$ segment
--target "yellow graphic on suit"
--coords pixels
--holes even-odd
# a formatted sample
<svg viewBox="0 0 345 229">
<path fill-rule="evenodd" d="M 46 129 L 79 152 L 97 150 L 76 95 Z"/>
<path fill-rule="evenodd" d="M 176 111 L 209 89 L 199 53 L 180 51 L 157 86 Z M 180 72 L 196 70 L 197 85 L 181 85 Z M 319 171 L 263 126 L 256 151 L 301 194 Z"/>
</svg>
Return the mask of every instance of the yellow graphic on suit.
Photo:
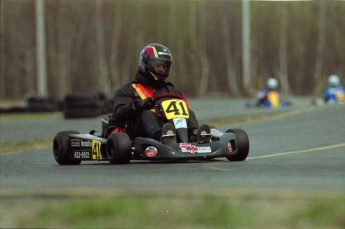
<svg viewBox="0 0 345 229">
<path fill-rule="evenodd" d="M 99 160 L 103 159 L 102 158 L 101 149 L 101 142 L 96 140 L 92 140 L 92 159 Z"/>
<path fill-rule="evenodd" d="M 345 100 L 345 96 L 344 92 L 340 91 L 337 91 L 335 95 L 338 101 L 340 101 Z"/>
<path fill-rule="evenodd" d="M 149 97 L 153 97 L 154 93 L 154 89 L 150 87 L 147 87 L 138 83 L 134 83 L 130 85 L 136 90 L 136 91 L 142 100 L 143 100 Z M 151 109 L 151 111 L 155 112 L 155 109 Z"/>
</svg>

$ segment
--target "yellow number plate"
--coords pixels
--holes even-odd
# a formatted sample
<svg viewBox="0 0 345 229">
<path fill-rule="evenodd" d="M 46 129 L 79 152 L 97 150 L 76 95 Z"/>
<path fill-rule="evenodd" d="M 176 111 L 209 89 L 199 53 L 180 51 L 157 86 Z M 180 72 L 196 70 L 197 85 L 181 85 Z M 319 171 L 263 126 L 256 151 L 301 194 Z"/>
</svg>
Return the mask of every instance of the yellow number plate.
<svg viewBox="0 0 345 229">
<path fill-rule="evenodd" d="M 166 118 L 169 120 L 176 118 L 189 118 L 189 114 L 187 105 L 185 101 L 184 100 L 176 99 L 169 99 L 171 100 L 166 100 L 161 103 L 162 108 Z"/>
<path fill-rule="evenodd" d="M 92 140 L 92 159 L 96 160 L 100 160 L 102 159 L 101 146 L 101 142 L 96 140 Z"/>
</svg>

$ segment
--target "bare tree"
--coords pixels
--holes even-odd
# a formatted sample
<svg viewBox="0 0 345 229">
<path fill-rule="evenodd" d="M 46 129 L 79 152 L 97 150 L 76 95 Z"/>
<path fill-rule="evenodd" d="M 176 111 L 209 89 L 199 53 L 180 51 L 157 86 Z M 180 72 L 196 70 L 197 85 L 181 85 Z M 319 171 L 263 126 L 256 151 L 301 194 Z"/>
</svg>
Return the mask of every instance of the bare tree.
<svg viewBox="0 0 345 229">
<path fill-rule="evenodd" d="M 229 12 L 227 11 L 231 10 L 223 4 L 220 4 L 218 10 L 219 8 L 219 15 L 223 18 L 219 19 L 221 20 L 221 26 L 220 26 L 222 38 L 222 42 L 224 50 L 224 58 L 226 67 L 226 71 L 227 85 L 231 94 L 235 95 L 239 95 L 239 91 L 237 83 L 237 78 L 236 73 L 234 67 L 233 60 L 231 55 L 232 51 L 231 43 L 230 28 L 231 22 L 230 24 L 231 16 Z"/>
<path fill-rule="evenodd" d="M 243 21 L 242 32 L 243 37 L 242 38 L 242 47 L 243 52 L 242 61 L 242 73 L 243 75 L 242 84 L 244 92 L 246 95 L 250 95 L 252 87 L 251 82 L 251 55 L 250 57 L 251 51 L 251 47 L 250 26 L 250 5 L 249 0 L 243 0 L 242 9 L 242 17 Z"/>
<path fill-rule="evenodd" d="M 111 84 L 109 82 L 109 76 L 110 76 L 108 67 L 106 63 L 106 54 L 105 52 L 106 46 L 104 34 L 105 34 L 104 29 L 104 21 L 102 15 L 103 5 L 103 1 L 95 1 L 96 5 L 96 39 L 98 54 L 98 61 L 99 71 L 97 79 L 98 77 L 97 83 L 98 81 L 98 89 L 101 91 L 105 92 L 106 95 L 110 95 L 112 92 Z"/>
<path fill-rule="evenodd" d="M 283 94 L 288 94 L 290 90 L 290 88 L 288 78 L 288 67 L 287 46 L 287 40 L 288 36 L 287 32 L 288 22 L 288 17 L 286 5 L 282 3 L 280 6 L 281 12 L 280 22 L 279 49 L 279 62 L 280 70 L 279 79 L 281 83 L 281 87 Z"/>
<path fill-rule="evenodd" d="M 36 29 L 36 54 L 37 78 L 37 87 L 38 93 L 42 96 L 46 97 L 48 94 L 47 85 L 46 62 L 46 39 L 45 34 L 46 36 L 45 27 L 45 4 L 43 0 L 37 0 L 35 1 Z"/>
<path fill-rule="evenodd" d="M 199 39 L 198 32 L 198 18 L 197 7 L 199 4 L 199 2 L 194 2 L 196 3 L 190 4 L 190 9 L 188 23 L 188 35 L 190 51 L 191 55 L 190 54 L 192 67 L 192 75 L 191 73 L 192 82 L 201 82 L 200 77 L 200 73 L 199 69 L 200 63 L 200 59 L 196 57 L 200 54 L 196 51 L 198 51 L 199 44 L 198 43 Z M 193 87 L 197 88 L 201 88 L 199 87 L 201 86 L 193 84 L 196 85 Z M 199 90 L 197 93 L 198 93 L 199 96 Z"/>
<path fill-rule="evenodd" d="M 52 15 L 52 17 L 48 17 L 48 23 L 55 25 L 55 27 L 51 27 L 47 26 L 48 46 L 48 64 L 50 67 L 49 72 L 52 80 L 49 87 L 55 88 L 57 97 L 61 98 L 70 90 L 71 86 L 70 80 L 71 74 L 70 75 L 71 70 L 70 66 L 72 53 L 71 55 L 72 46 L 71 41 L 72 30 L 73 34 L 77 31 L 70 27 L 72 26 L 66 26 L 70 12 L 70 10 L 66 2 L 58 1 L 54 1 L 48 5 L 49 7 L 47 14 Z"/>
<path fill-rule="evenodd" d="M 113 22 L 110 22 L 112 26 L 113 30 L 111 38 L 113 39 L 109 41 L 109 43 L 111 52 L 110 59 L 109 63 L 110 63 L 109 69 L 110 71 L 110 78 L 111 86 L 114 87 L 118 87 L 121 83 L 121 75 L 120 77 L 121 71 L 121 66 L 119 62 L 121 61 L 121 58 L 118 58 L 121 56 L 120 49 L 121 34 L 123 22 L 122 23 L 123 12 L 122 14 L 123 4 L 121 3 L 117 3 L 113 13 L 115 15 L 114 20 Z"/>
<path fill-rule="evenodd" d="M 196 32 L 197 38 L 195 41 L 198 44 L 196 49 L 194 50 L 198 56 L 199 57 L 200 69 L 200 75 L 199 80 L 194 82 L 200 82 L 198 90 L 198 95 L 201 96 L 205 96 L 208 90 L 209 84 L 209 77 L 210 71 L 209 62 L 209 58 L 207 54 L 207 38 L 205 35 L 208 27 L 208 23 L 207 22 L 208 18 L 207 9 L 206 11 L 207 6 L 206 4 L 202 2 L 196 11 L 197 14 L 196 17 L 198 20 L 198 22 L 194 21 L 198 26 L 199 30 Z M 199 17 L 197 16 L 200 15 Z"/>
<path fill-rule="evenodd" d="M 323 57 L 325 44 L 326 32 L 326 25 L 327 5 L 327 1 L 318 1 L 319 12 L 318 23 L 318 35 L 316 53 L 316 60 L 314 74 L 314 83 L 315 81 L 314 93 L 318 92 L 321 89 L 322 85 L 321 77 L 322 71 Z"/>
<path fill-rule="evenodd" d="M 5 13 L 6 5 L 5 1 L 4 1 L 0 3 L 1 4 L 0 11 L 0 51 L 1 49 L 0 56 L 0 98 L 4 98 L 6 95 L 5 91 L 6 89 L 6 80 L 5 76 L 6 72 L 6 55 L 5 48 L 6 50 L 5 41 L 6 41 L 5 36 L 5 24 L 6 26 L 5 19 L 6 21 Z"/>
</svg>

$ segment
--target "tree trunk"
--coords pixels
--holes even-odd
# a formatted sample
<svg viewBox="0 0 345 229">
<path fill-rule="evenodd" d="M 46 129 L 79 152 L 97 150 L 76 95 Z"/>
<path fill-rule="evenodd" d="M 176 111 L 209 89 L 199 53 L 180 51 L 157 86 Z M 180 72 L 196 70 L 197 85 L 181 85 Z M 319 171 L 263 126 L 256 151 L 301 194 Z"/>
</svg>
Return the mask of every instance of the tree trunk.
<svg viewBox="0 0 345 229">
<path fill-rule="evenodd" d="M 287 9 L 285 4 L 281 4 L 281 14 L 280 21 L 279 52 L 279 64 L 280 68 L 279 79 L 280 80 L 282 93 L 286 95 L 287 94 L 289 93 L 290 89 L 288 78 L 288 70 L 287 45 L 287 41 L 288 33 L 287 35 L 288 22 L 288 18 Z"/>
<path fill-rule="evenodd" d="M 56 5 L 59 7 L 57 17 L 57 24 L 58 26 L 56 30 L 57 38 L 56 42 L 57 46 L 55 51 L 56 59 L 56 68 L 58 80 L 58 92 L 61 98 L 67 93 L 70 92 L 71 86 L 71 54 L 72 47 L 71 42 L 71 36 L 74 32 L 72 26 L 73 23 L 65 23 L 69 18 L 69 14 L 71 10 L 70 6 L 67 2 L 63 2 Z"/>
<path fill-rule="evenodd" d="M 249 0 L 243 0 L 242 9 L 242 17 L 243 21 L 242 32 L 242 46 L 243 50 L 242 61 L 242 75 L 243 73 L 242 84 L 243 90 L 245 95 L 251 95 L 252 88 L 251 81 L 251 48 L 250 27 L 250 4 Z"/>
<path fill-rule="evenodd" d="M 111 80 L 110 78 L 111 85 L 114 89 L 120 86 L 121 82 L 121 74 L 119 62 L 120 48 L 120 42 L 122 26 L 122 18 L 123 14 L 122 13 L 123 4 L 124 3 L 120 2 L 116 4 L 115 12 L 115 16 L 112 36 L 112 40 L 109 42 L 111 46 L 111 51 L 110 64 L 109 68 L 110 70 L 110 74 Z"/>
<path fill-rule="evenodd" d="M 316 60 L 314 74 L 314 80 L 315 86 L 313 91 L 314 93 L 318 93 L 321 89 L 323 85 L 322 83 L 323 83 L 321 79 L 322 71 L 322 67 L 323 61 L 322 57 L 324 53 L 325 42 L 326 32 L 326 21 L 327 5 L 327 1 L 319 1 L 318 4 L 319 8 L 318 27 L 318 36 L 317 45 Z"/>
<path fill-rule="evenodd" d="M 1 4 L 0 11 L 0 35 L 1 33 L 0 40 L 0 51 L 1 49 L 0 56 L 0 99 L 6 97 L 6 76 L 5 78 L 6 72 L 6 59 L 7 61 L 6 54 L 6 48 L 5 44 L 7 43 L 5 36 L 4 37 L 6 29 L 5 28 L 6 25 L 5 20 L 6 18 L 5 13 L 6 5 L 5 1 L 4 1 L 0 3 Z"/>
<path fill-rule="evenodd" d="M 108 67 L 106 63 L 105 42 L 104 35 L 104 21 L 102 16 L 103 2 L 104 1 L 95 1 L 96 5 L 96 37 L 98 60 L 99 73 L 96 77 L 98 84 L 98 89 L 103 92 L 108 96 L 112 93 L 110 81 L 109 76 L 109 71 Z"/>
<path fill-rule="evenodd" d="M 221 15 L 221 21 L 222 25 L 220 26 L 223 43 L 224 54 L 226 67 L 226 72 L 227 86 L 229 90 L 229 93 L 233 95 L 238 95 L 239 93 L 237 82 L 237 77 L 234 68 L 233 60 L 231 55 L 232 51 L 231 43 L 230 28 L 231 22 L 230 24 L 231 14 L 230 16 L 228 11 L 227 13 L 228 8 L 226 8 L 223 4 L 219 4 L 219 15 Z"/>
<path fill-rule="evenodd" d="M 201 3 L 201 6 L 199 7 L 199 11 L 196 11 L 201 15 L 199 18 L 197 14 L 197 18 L 199 19 L 199 23 L 197 23 L 199 26 L 199 31 L 197 31 L 197 35 L 198 39 L 195 40 L 198 41 L 198 49 L 195 50 L 199 56 L 200 70 L 201 68 L 200 75 L 198 93 L 199 96 L 205 96 L 208 90 L 209 84 L 209 73 L 210 75 L 209 61 L 207 53 L 207 43 L 206 41 L 207 37 L 205 36 L 208 24 L 207 21 L 207 12 L 206 8 L 204 9 L 205 5 L 207 7 L 206 3 Z M 194 81 L 197 82 L 199 81 Z"/>
<path fill-rule="evenodd" d="M 199 44 L 198 43 L 199 39 L 203 39 L 199 37 L 198 36 L 198 16 L 197 9 L 199 5 L 199 2 L 195 2 L 190 4 L 190 9 L 189 26 L 188 30 L 189 34 L 188 39 L 189 39 L 190 47 L 191 69 L 188 70 L 191 71 L 190 78 L 191 76 L 191 82 L 197 82 L 201 83 L 200 74 L 200 59 L 198 58 L 199 54 L 198 52 L 199 48 Z M 194 89 L 196 92 L 199 96 L 199 92 L 200 84 L 195 83 L 194 85 Z M 183 69 L 184 72 L 187 69 Z"/>
</svg>

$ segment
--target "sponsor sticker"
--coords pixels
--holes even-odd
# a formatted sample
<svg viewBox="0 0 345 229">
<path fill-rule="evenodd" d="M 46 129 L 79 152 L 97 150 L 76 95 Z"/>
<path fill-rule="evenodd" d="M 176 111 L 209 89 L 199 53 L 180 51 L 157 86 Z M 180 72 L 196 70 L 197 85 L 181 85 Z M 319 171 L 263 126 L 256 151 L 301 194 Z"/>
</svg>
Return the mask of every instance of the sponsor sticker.
<svg viewBox="0 0 345 229">
<path fill-rule="evenodd" d="M 188 152 L 192 154 L 198 153 L 202 154 L 203 153 L 211 153 L 211 148 L 210 146 L 198 147 L 194 145 L 186 143 L 180 143 L 179 147 L 180 147 L 182 152 Z"/>
<path fill-rule="evenodd" d="M 203 147 L 198 147 L 198 151 L 196 152 L 201 153 L 211 153 L 211 147 L 210 146 L 207 146 Z"/>
<path fill-rule="evenodd" d="M 82 140 L 84 139 L 80 140 L 80 145 L 83 147 L 91 147 L 92 146 L 92 142 L 89 140 Z"/>
<path fill-rule="evenodd" d="M 80 139 L 71 139 L 71 146 L 74 147 L 80 147 L 81 146 Z"/>
<path fill-rule="evenodd" d="M 187 123 L 185 118 L 174 118 L 173 120 L 175 128 L 175 129 L 186 128 L 187 128 Z"/>
<path fill-rule="evenodd" d="M 153 157 L 157 155 L 158 151 L 156 147 L 152 146 L 150 146 L 146 148 L 145 151 L 145 155 L 149 157 Z"/>
<path fill-rule="evenodd" d="M 211 128 L 211 134 L 216 135 L 224 134 L 222 132 L 214 128 Z"/>
<path fill-rule="evenodd" d="M 232 149 L 232 146 L 230 142 L 228 142 L 228 151 L 230 152 L 234 151 Z"/>
<path fill-rule="evenodd" d="M 74 158 L 81 159 L 88 159 L 89 157 L 89 152 L 83 151 L 75 151 L 74 154 Z"/>
<path fill-rule="evenodd" d="M 185 143 L 182 143 L 178 146 L 180 147 L 182 152 L 189 152 L 193 154 L 197 152 L 198 151 L 198 147 L 197 146 Z"/>
</svg>

